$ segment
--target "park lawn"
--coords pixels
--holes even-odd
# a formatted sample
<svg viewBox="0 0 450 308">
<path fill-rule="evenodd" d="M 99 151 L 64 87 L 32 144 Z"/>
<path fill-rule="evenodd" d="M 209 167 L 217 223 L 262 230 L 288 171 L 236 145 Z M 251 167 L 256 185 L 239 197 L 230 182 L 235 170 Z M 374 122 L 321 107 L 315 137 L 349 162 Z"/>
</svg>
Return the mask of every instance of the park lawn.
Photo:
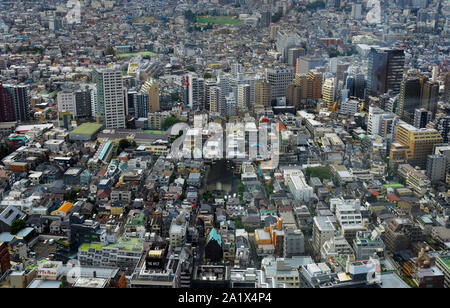
<svg viewBox="0 0 450 308">
<path fill-rule="evenodd" d="M 131 57 L 133 57 L 139 55 L 139 54 L 143 56 L 156 56 L 157 54 L 153 52 L 147 51 L 143 52 L 130 53 L 118 54 L 117 56 L 118 58 Z"/>
<path fill-rule="evenodd" d="M 203 23 L 222 24 L 237 25 L 241 24 L 242 20 L 231 17 L 223 16 L 212 17 L 208 16 L 199 16 L 201 17 L 197 17 L 196 22 L 199 23 Z"/>
</svg>

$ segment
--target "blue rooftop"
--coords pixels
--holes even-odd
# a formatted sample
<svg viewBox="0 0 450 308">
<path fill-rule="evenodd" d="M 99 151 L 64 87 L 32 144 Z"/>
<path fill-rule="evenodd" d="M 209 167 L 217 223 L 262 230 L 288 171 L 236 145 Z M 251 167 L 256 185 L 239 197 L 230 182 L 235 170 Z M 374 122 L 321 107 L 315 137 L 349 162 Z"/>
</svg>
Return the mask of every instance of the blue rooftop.
<svg viewBox="0 0 450 308">
<path fill-rule="evenodd" d="M 212 238 L 213 239 L 220 245 L 218 246 L 222 246 L 221 243 L 221 235 L 217 233 L 216 229 L 214 227 L 210 232 L 209 236 L 209 240 L 208 240 L 209 242 Z"/>
</svg>

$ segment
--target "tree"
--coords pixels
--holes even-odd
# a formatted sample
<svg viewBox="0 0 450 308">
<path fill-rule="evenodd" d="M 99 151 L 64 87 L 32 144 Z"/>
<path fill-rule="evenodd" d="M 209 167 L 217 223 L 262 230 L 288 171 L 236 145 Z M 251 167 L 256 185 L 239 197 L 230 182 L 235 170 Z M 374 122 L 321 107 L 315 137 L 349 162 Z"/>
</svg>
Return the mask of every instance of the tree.
<svg viewBox="0 0 450 308">
<path fill-rule="evenodd" d="M 320 179 L 321 180 L 328 179 L 332 179 L 333 175 L 329 167 L 324 167 L 320 166 L 322 167 L 312 167 L 306 168 L 305 172 L 306 177 L 309 179 L 312 177 L 316 177 Z"/>
<path fill-rule="evenodd" d="M 281 12 L 279 12 L 275 13 L 272 17 L 272 23 L 276 23 L 280 21 L 282 17 L 283 16 Z"/>
<path fill-rule="evenodd" d="M 109 46 L 106 50 L 106 55 L 110 55 L 115 56 L 116 54 L 116 52 L 112 46 Z"/>
<path fill-rule="evenodd" d="M 25 228 L 25 221 L 24 221 L 21 219 L 16 219 L 18 220 L 14 220 L 11 225 L 11 234 L 14 235 L 18 234 L 19 232 Z"/>
<path fill-rule="evenodd" d="M 174 125 L 182 121 L 179 120 L 175 117 L 169 117 L 165 119 L 163 123 L 162 128 L 164 131 L 168 129 Z"/>
<path fill-rule="evenodd" d="M 180 95 L 177 93 L 170 93 L 170 94 L 172 101 L 176 102 L 179 101 Z"/>
<path fill-rule="evenodd" d="M 78 200 L 77 199 L 78 194 L 81 190 L 81 188 L 77 188 L 79 189 L 75 189 L 71 191 L 65 195 L 65 199 L 70 202 L 74 202 Z"/>
<path fill-rule="evenodd" d="M 132 147 L 136 147 L 137 145 L 135 141 L 134 140 L 130 141 L 126 139 L 123 139 L 119 141 L 119 145 L 117 151 L 118 154 L 120 154 L 124 149 Z"/>
<path fill-rule="evenodd" d="M 5 144 L 1 144 L 0 147 L 0 160 L 1 160 L 8 155 L 9 155 L 10 152 L 10 148 Z"/>
</svg>

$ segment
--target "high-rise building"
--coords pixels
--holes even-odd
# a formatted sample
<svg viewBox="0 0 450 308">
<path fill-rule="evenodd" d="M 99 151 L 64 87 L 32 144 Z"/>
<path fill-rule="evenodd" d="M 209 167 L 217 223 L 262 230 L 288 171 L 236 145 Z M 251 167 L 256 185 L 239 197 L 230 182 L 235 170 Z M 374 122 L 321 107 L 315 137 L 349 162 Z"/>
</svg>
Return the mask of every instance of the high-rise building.
<svg viewBox="0 0 450 308">
<path fill-rule="evenodd" d="M 305 56 L 306 52 L 305 49 L 297 47 L 295 48 L 289 48 L 288 51 L 288 65 L 294 67 L 297 65 L 297 61 L 301 56 Z"/>
<path fill-rule="evenodd" d="M 299 86 L 300 88 L 300 98 L 302 101 L 308 99 L 308 88 L 309 82 L 308 75 L 306 74 L 296 74 L 295 77 L 295 82 L 294 80 L 295 85 Z"/>
<path fill-rule="evenodd" d="M 0 83 L 0 122 L 12 122 L 16 121 L 15 111 L 13 98 L 11 94 L 6 88 L 2 86 L 1 81 Z"/>
<path fill-rule="evenodd" d="M 321 73 L 313 71 L 308 72 L 308 99 L 315 100 L 315 101 L 319 100 L 322 96 L 322 83 L 323 77 Z"/>
<path fill-rule="evenodd" d="M 30 103 L 29 90 L 29 86 L 25 85 L 3 85 L 11 94 L 13 99 L 16 121 L 25 122 L 30 120 Z"/>
<path fill-rule="evenodd" d="M 304 236 L 301 230 L 295 229 L 291 229 L 287 228 L 285 231 L 284 241 L 283 250 L 284 248 L 283 254 L 285 258 L 290 258 L 296 256 L 300 256 L 304 255 L 305 251 L 304 240 Z"/>
<path fill-rule="evenodd" d="M 270 83 L 266 82 L 267 81 L 260 80 L 255 83 L 255 101 L 254 105 L 257 106 L 270 107 L 271 105 L 272 100 L 271 87 Z"/>
<path fill-rule="evenodd" d="M 450 72 L 449 72 L 445 75 L 444 82 L 444 102 L 446 103 L 450 103 Z"/>
<path fill-rule="evenodd" d="M 261 12 L 260 26 L 266 28 L 270 26 L 271 22 L 272 15 L 270 10 L 265 10 Z"/>
<path fill-rule="evenodd" d="M 445 181 L 446 173 L 447 158 L 445 155 L 441 154 L 437 154 L 435 155 L 429 155 L 427 161 L 427 167 L 426 171 L 427 175 L 431 182 L 432 183 L 437 183 L 443 181 Z"/>
<path fill-rule="evenodd" d="M 312 237 L 313 243 L 312 243 L 314 251 L 318 256 L 322 248 L 326 241 L 328 241 L 333 238 L 336 234 L 336 229 L 331 220 L 329 216 L 316 216 L 313 220 L 313 233 Z"/>
<path fill-rule="evenodd" d="M 362 17 L 362 4 L 360 3 L 353 3 L 352 6 L 351 17 L 354 19 L 361 19 Z"/>
<path fill-rule="evenodd" d="M 156 80 L 152 79 L 149 79 L 143 86 L 141 90 L 141 92 L 145 92 L 148 94 L 149 110 L 151 112 L 156 112 L 160 111 L 160 100 L 159 85 Z"/>
<path fill-rule="evenodd" d="M 287 88 L 286 98 L 288 106 L 293 106 L 297 108 L 295 109 L 300 109 L 301 100 L 302 90 L 300 86 L 295 84 L 289 84 Z"/>
<path fill-rule="evenodd" d="M 91 90 L 91 113 L 92 117 L 96 117 L 97 116 L 98 108 L 98 92 L 96 86 L 95 88 Z"/>
<path fill-rule="evenodd" d="M 239 84 L 237 90 L 237 102 L 238 110 L 241 112 L 249 109 L 250 105 L 250 91 L 251 93 L 250 85 L 246 84 Z"/>
<path fill-rule="evenodd" d="M 431 121 L 432 117 L 432 112 L 422 108 L 415 110 L 414 119 L 414 127 L 419 128 L 425 128 L 427 124 Z"/>
<path fill-rule="evenodd" d="M 133 101 L 135 116 L 138 118 L 147 118 L 149 111 L 150 113 L 149 106 L 150 108 L 149 99 L 149 94 L 146 92 L 143 92 L 139 93 L 134 93 L 132 97 Z"/>
<path fill-rule="evenodd" d="M 437 124 L 436 128 L 439 132 L 441 135 L 443 139 L 443 142 L 446 143 L 450 142 L 450 116 L 446 115 L 448 116 L 441 117 L 437 122 Z"/>
<path fill-rule="evenodd" d="M 411 124 L 413 123 L 414 117 L 414 113 L 417 108 L 420 108 L 420 101 L 421 79 L 414 77 L 406 79 L 401 82 L 399 99 L 399 103 L 397 113 L 403 120 Z"/>
<path fill-rule="evenodd" d="M 425 128 L 419 129 L 411 125 L 404 122 L 402 122 L 397 125 L 395 141 L 391 146 L 390 158 L 394 161 L 405 160 L 410 164 L 414 166 L 418 166 L 424 168 L 426 167 L 426 162 L 428 155 L 432 154 L 434 145 L 442 143 L 442 137 L 437 130 Z"/>
<path fill-rule="evenodd" d="M 392 113 L 386 112 L 378 107 L 369 106 L 369 114 L 368 118 L 367 131 L 369 135 L 385 137 L 393 133 L 395 124 L 398 120 L 398 116 Z"/>
<path fill-rule="evenodd" d="M 186 78 L 187 83 L 185 83 L 186 95 L 186 99 L 185 103 L 191 110 L 200 111 L 205 110 L 205 81 L 203 78 L 199 78 L 197 74 L 191 72 Z"/>
<path fill-rule="evenodd" d="M 210 108 L 209 111 L 212 112 L 221 112 L 220 108 L 221 104 L 221 91 L 220 87 L 216 86 L 212 86 L 211 88 L 210 86 L 209 103 Z"/>
<path fill-rule="evenodd" d="M 298 68 L 298 72 L 296 73 L 302 74 L 306 74 L 310 72 L 312 70 L 323 65 L 325 61 L 321 58 L 317 57 L 301 56 L 299 62 Z"/>
<path fill-rule="evenodd" d="M 293 82 L 294 78 L 294 69 L 284 69 L 278 70 L 266 69 L 266 80 L 270 83 L 271 87 L 272 101 L 279 98 L 286 97 L 286 92 L 287 86 Z"/>
<path fill-rule="evenodd" d="M 110 69 L 96 71 L 97 92 L 98 98 L 98 108 L 97 117 L 99 121 L 104 124 L 106 128 L 126 128 L 125 117 L 125 103 L 122 77 L 122 73 L 120 70 Z"/>
<path fill-rule="evenodd" d="M 336 96 L 335 78 L 329 78 L 325 80 L 325 81 L 322 88 L 322 93 L 324 105 L 330 108 L 334 105 Z"/>
<path fill-rule="evenodd" d="M 421 107 L 431 112 L 433 117 L 436 115 L 438 106 L 439 94 L 439 83 L 431 81 L 425 81 L 422 86 L 421 93 Z"/>
<path fill-rule="evenodd" d="M 282 58 L 281 60 L 285 63 L 287 63 L 288 57 L 288 49 L 294 47 L 298 46 L 298 42 L 300 41 L 300 38 L 298 34 L 284 31 L 277 31 L 276 38 L 276 43 L 277 51 L 281 53 L 282 53 Z"/>
<path fill-rule="evenodd" d="M 217 82 L 215 80 L 211 79 L 207 79 L 206 81 L 205 79 L 205 92 L 204 90 L 205 95 L 204 99 L 205 103 L 205 110 L 211 111 L 210 110 L 210 101 L 211 89 L 213 86 L 217 86 Z"/>
<path fill-rule="evenodd" d="M 378 95 L 386 93 L 391 90 L 397 95 L 400 91 L 400 85 L 403 79 L 403 75 L 405 59 L 404 50 L 399 49 L 379 48 L 372 47 L 369 53 L 368 76 L 368 82 L 367 86 L 371 95 Z"/>
<path fill-rule="evenodd" d="M 70 112 L 72 116 L 76 117 L 76 109 L 75 96 L 74 92 L 70 91 L 65 92 L 64 90 L 63 92 L 59 92 L 57 96 L 57 104 L 58 112 Z"/>
<path fill-rule="evenodd" d="M 238 108 L 236 98 L 233 92 L 231 92 L 226 98 L 226 116 L 229 117 L 236 116 L 237 114 Z"/>
<path fill-rule="evenodd" d="M 75 92 L 75 102 L 76 116 L 80 118 L 87 118 L 92 116 L 91 103 L 91 92 L 90 90 L 87 86 L 85 89 L 81 89 Z"/>
</svg>

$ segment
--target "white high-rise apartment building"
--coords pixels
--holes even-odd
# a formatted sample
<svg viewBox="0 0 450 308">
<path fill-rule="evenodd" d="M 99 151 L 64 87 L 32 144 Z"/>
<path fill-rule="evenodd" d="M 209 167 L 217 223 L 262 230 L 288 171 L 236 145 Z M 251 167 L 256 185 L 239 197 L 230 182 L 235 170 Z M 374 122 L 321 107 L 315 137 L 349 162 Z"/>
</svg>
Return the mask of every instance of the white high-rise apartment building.
<svg viewBox="0 0 450 308">
<path fill-rule="evenodd" d="M 238 108 L 240 112 L 244 111 L 248 109 L 250 105 L 250 97 L 251 89 L 249 84 L 240 84 L 238 85 L 237 94 L 237 100 Z"/>
<path fill-rule="evenodd" d="M 76 101 L 75 92 L 59 92 L 57 96 L 57 104 L 58 112 L 70 112 L 73 117 L 76 117 Z"/>
<path fill-rule="evenodd" d="M 325 80 L 325 81 L 322 88 L 322 93 L 324 105 L 328 107 L 328 108 L 332 107 L 335 101 L 335 94 L 336 90 L 335 83 L 335 78 L 329 78 Z"/>
<path fill-rule="evenodd" d="M 122 77 L 122 73 L 120 70 L 108 69 L 97 71 L 97 83 L 98 109 L 97 116 L 101 122 L 105 125 L 106 128 L 126 128 L 125 117 L 125 110 L 124 95 Z"/>
</svg>

